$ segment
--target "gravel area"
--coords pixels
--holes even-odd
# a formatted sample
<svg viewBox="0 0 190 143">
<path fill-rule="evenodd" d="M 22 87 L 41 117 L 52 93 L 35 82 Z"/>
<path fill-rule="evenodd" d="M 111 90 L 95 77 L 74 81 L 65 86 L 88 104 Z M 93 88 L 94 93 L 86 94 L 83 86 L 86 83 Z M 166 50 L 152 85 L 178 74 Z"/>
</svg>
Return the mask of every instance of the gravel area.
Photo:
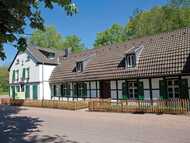
<svg viewBox="0 0 190 143">
<path fill-rule="evenodd" d="M 31 142 L 36 143 L 102 143 L 190 143 L 190 116 L 178 115 L 167 115 L 145 114 L 110 113 L 98 112 L 89 112 L 84 110 L 74 111 L 51 109 L 24 107 L 0 106 L 0 138 L 3 143 L 8 143 L 6 142 L 15 143 L 15 142 L 22 143 L 27 143 Z"/>
</svg>

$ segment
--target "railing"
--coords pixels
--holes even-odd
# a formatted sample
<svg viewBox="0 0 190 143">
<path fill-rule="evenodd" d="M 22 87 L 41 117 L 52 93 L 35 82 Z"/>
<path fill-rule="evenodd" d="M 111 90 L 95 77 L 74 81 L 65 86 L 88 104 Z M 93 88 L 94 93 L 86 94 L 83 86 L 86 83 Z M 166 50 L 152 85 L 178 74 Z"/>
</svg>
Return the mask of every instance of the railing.
<svg viewBox="0 0 190 143">
<path fill-rule="evenodd" d="M 190 111 L 190 101 L 187 99 L 173 99 L 169 100 L 152 100 L 154 101 L 146 100 L 129 100 L 121 101 L 123 100 L 117 101 L 105 100 L 101 100 L 89 101 L 88 107 L 89 111 L 93 111 L 112 112 L 120 112 L 141 113 L 161 113 L 178 114 L 182 114 L 186 113 Z"/>
<path fill-rule="evenodd" d="M 22 106 L 37 107 L 52 108 L 62 109 L 75 110 L 83 109 L 88 107 L 88 102 L 86 101 L 66 101 L 50 100 L 32 100 L 26 99 L 28 100 L 18 99 L 13 100 L 15 99 L 13 99 L 3 98 L 1 99 L 0 100 L 0 104 L 5 104 L 9 105 Z"/>
</svg>

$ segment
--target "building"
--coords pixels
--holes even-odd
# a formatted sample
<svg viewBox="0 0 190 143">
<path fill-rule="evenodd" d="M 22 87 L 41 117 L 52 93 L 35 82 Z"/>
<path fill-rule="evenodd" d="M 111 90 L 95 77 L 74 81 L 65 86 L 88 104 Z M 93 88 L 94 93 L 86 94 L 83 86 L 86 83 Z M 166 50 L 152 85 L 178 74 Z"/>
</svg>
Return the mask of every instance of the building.
<svg viewBox="0 0 190 143">
<path fill-rule="evenodd" d="M 151 100 L 177 98 L 190 98 L 190 28 L 184 28 L 172 32 L 168 32 L 157 35 L 131 40 L 125 43 L 111 46 L 107 46 L 97 49 L 93 49 L 77 54 L 71 54 L 67 59 L 63 60 L 62 64 L 56 66 L 52 73 L 49 81 L 51 87 L 52 99 L 68 100 L 98 98 L 109 98 L 113 100 L 134 99 Z"/>
<path fill-rule="evenodd" d="M 49 78 L 54 68 L 59 64 L 59 60 L 62 55 L 64 55 L 64 52 L 61 53 L 59 50 L 59 52 L 51 49 L 44 49 L 36 47 L 37 48 L 28 48 L 23 52 L 17 52 L 17 53 L 14 59 L 9 68 L 9 77 L 10 91 L 10 95 L 12 98 L 31 99 L 51 99 L 50 92 L 49 82 Z"/>
<path fill-rule="evenodd" d="M 11 97 L 14 97 L 16 93 L 24 98 L 37 99 L 68 100 L 75 100 L 101 98 L 108 98 L 114 100 L 139 99 L 144 100 L 169 99 L 172 98 L 190 98 L 190 28 L 185 28 L 170 32 L 162 33 L 157 35 L 134 39 L 122 44 L 107 46 L 97 49 L 91 49 L 80 53 L 72 54 L 68 54 L 68 52 L 60 52 L 38 48 L 29 48 L 24 52 L 18 52 L 10 67 L 10 93 Z"/>
</svg>

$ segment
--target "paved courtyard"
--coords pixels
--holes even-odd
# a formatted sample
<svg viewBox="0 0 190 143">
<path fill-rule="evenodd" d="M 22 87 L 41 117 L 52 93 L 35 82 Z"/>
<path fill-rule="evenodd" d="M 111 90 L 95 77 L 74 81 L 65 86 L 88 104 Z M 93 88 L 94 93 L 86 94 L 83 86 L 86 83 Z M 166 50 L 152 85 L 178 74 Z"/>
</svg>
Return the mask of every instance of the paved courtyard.
<svg viewBox="0 0 190 143">
<path fill-rule="evenodd" d="M 29 142 L 38 143 L 105 143 L 190 143 L 190 116 L 165 115 L 145 114 L 131 114 L 109 113 L 90 112 L 82 110 L 78 111 L 71 111 L 52 109 L 21 107 L 0 106 L 0 142 L 5 143 L 31 143 Z"/>
</svg>

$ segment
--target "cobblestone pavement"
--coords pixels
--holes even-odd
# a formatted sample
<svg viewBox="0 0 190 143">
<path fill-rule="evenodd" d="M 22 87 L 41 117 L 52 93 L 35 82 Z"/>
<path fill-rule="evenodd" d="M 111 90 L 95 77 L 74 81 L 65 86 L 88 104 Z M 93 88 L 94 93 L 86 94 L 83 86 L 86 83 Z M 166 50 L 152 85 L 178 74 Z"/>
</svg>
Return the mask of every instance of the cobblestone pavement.
<svg viewBox="0 0 190 143">
<path fill-rule="evenodd" d="M 91 112 L 86 111 L 82 110 L 78 111 L 72 111 L 53 109 L 34 108 L 26 107 L 18 107 L 0 106 L 0 113 L 7 113 L 4 115 L 1 115 L 0 130 L 0 139 L 3 140 L 3 143 L 9 142 L 11 137 L 11 143 L 17 142 L 20 143 L 24 142 L 25 143 L 33 142 L 34 143 L 50 143 L 48 142 L 55 143 L 190 143 L 190 116 L 178 115 L 166 115 L 144 114 L 109 113 Z M 5 115 L 8 116 L 5 118 L 6 122 L 3 127 L 3 121 Z M 7 137 L 6 139 L 3 135 L 5 131 Z M 15 127 L 10 128 L 10 125 Z"/>
</svg>

